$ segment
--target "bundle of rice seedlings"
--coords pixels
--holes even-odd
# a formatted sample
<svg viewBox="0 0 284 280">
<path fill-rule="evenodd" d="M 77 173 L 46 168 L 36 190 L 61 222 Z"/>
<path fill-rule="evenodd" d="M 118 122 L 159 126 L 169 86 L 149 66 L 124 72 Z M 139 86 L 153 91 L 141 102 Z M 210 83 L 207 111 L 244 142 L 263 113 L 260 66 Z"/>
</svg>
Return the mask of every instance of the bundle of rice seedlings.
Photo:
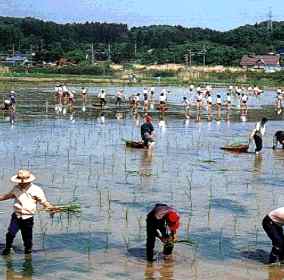
<svg viewBox="0 0 284 280">
<path fill-rule="evenodd" d="M 73 213 L 81 213 L 81 207 L 79 203 L 70 202 L 72 203 L 67 203 L 56 205 L 57 209 L 58 207 L 58 212 Z"/>
</svg>

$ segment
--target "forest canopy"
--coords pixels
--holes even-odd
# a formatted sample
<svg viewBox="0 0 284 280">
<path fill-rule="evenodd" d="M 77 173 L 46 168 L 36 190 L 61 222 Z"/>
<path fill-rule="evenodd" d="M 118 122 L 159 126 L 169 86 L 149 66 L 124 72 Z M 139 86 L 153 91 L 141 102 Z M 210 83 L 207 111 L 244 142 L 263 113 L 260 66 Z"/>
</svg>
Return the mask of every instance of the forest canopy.
<svg viewBox="0 0 284 280">
<path fill-rule="evenodd" d="M 243 55 L 264 54 L 271 52 L 275 52 L 279 49 L 284 47 L 284 22 L 273 22 L 273 30 L 269 29 L 266 21 L 253 25 L 247 25 L 225 32 L 199 28 L 188 28 L 180 26 L 156 25 L 151 26 L 130 28 L 125 24 L 91 22 L 59 24 L 54 22 L 41 20 L 33 18 L 22 18 L 0 17 L 0 53 L 11 53 L 12 49 L 25 53 L 29 52 L 35 54 L 34 59 L 39 62 L 43 61 L 52 62 L 64 57 L 76 63 L 89 63 L 92 57 L 95 61 L 111 60 L 116 63 L 126 63 L 133 62 L 146 64 L 159 63 L 186 63 L 190 63 L 189 58 L 185 56 L 190 54 L 192 64 L 221 65 L 227 66 L 234 65 L 239 65 L 240 60 Z"/>
</svg>

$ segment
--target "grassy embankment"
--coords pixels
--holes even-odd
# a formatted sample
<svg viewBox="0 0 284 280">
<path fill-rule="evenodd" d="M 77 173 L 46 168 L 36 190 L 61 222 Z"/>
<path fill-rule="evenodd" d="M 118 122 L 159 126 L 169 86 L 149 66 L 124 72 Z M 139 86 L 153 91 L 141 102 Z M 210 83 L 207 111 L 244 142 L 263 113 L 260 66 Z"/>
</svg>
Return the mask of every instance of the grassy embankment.
<svg viewBox="0 0 284 280">
<path fill-rule="evenodd" d="M 188 69 L 181 65 L 155 65 L 151 66 L 133 65 L 119 66 L 109 65 L 99 66 L 69 66 L 58 68 L 33 68 L 28 70 L 21 67 L 11 69 L 0 74 L 0 81 L 29 82 L 51 82 L 55 83 L 59 82 L 78 83 L 102 83 L 125 84 L 131 85 L 135 83 L 129 81 L 129 74 L 135 74 L 136 78 L 136 82 L 139 85 L 145 84 L 152 85 L 169 85 L 208 84 L 223 86 L 234 85 L 256 85 L 262 87 L 269 87 L 271 88 L 284 87 L 284 71 L 273 73 L 265 73 L 261 71 L 247 71 L 237 68 L 209 67 L 195 67 Z"/>
</svg>

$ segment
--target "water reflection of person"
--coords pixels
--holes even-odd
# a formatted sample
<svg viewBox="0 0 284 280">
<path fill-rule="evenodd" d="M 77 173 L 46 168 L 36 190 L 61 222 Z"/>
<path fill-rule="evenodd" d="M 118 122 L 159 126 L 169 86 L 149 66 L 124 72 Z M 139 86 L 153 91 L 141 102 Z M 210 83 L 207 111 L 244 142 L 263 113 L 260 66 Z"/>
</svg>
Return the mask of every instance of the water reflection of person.
<svg viewBox="0 0 284 280">
<path fill-rule="evenodd" d="M 174 280 L 174 268 L 173 261 L 171 260 L 165 260 L 159 268 L 159 266 L 154 264 L 155 263 L 147 263 L 146 267 L 145 268 L 144 279 L 147 280 Z"/>
<path fill-rule="evenodd" d="M 153 149 L 144 149 L 142 156 L 141 163 L 141 170 L 143 170 L 151 168 L 152 164 L 153 156 Z"/>
<path fill-rule="evenodd" d="M 15 270 L 12 258 L 8 257 L 6 257 L 4 258 L 6 267 L 6 280 L 20 280 L 18 279 L 27 280 L 32 280 L 33 270 L 32 259 L 31 255 L 29 256 L 25 256 L 25 258 L 23 262 L 21 271 L 17 271 Z"/>
<path fill-rule="evenodd" d="M 259 156 L 255 157 L 254 164 L 254 166 L 255 172 L 260 174 L 262 170 L 262 158 L 263 160 L 261 153 Z"/>
<path fill-rule="evenodd" d="M 273 268 L 269 268 L 268 273 L 268 280 L 283 280 L 284 278 L 284 269 L 280 267 L 271 267 Z"/>
</svg>

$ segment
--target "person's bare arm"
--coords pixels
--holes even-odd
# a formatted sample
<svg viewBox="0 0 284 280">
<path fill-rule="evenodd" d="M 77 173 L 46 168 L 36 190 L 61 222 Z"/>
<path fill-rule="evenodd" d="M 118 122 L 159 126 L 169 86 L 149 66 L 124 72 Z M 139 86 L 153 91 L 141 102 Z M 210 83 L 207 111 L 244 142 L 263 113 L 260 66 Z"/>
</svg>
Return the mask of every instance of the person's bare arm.
<svg viewBox="0 0 284 280">
<path fill-rule="evenodd" d="M 41 203 L 43 206 L 45 208 L 49 211 L 53 212 L 57 212 L 61 210 L 60 209 L 49 202 L 47 201 L 43 203 Z"/>
<path fill-rule="evenodd" d="M 9 194 L 0 195 L 0 201 L 4 201 L 7 200 L 15 198 L 13 197 L 15 196 L 11 193 L 7 193 Z"/>
</svg>

